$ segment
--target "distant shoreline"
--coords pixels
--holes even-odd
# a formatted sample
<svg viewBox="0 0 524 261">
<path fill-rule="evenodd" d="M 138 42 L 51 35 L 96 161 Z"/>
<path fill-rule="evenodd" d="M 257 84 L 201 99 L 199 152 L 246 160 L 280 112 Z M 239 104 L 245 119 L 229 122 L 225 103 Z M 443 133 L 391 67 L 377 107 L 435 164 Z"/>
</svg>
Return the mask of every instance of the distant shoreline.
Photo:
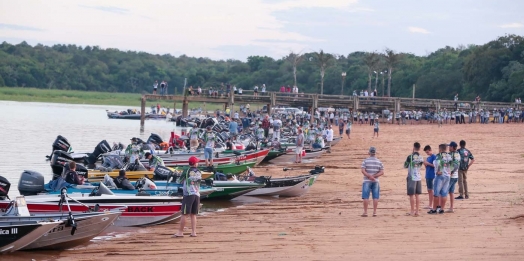
<svg viewBox="0 0 524 261">
<path fill-rule="evenodd" d="M 140 100 L 141 94 L 135 93 L 121 93 L 101 92 L 89 91 L 69 90 L 43 89 L 24 87 L 0 87 L 0 100 L 8 101 L 29 102 L 43 102 L 50 103 L 73 104 L 106 105 L 125 106 L 140 107 L 141 105 Z M 173 108 L 173 102 L 165 101 L 151 101 L 146 104 L 148 112 L 150 107 L 158 103 L 163 107 Z M 206 104 L 206 110 L 215 110 L 223 106 L 219 104 Z M 203 104 L 199 103 L 190 103 L 188 108 L 194 108 L 203 107 Z M 181 109 L 182 103 L 177 104 L 178 109 Z"/>
</svg>

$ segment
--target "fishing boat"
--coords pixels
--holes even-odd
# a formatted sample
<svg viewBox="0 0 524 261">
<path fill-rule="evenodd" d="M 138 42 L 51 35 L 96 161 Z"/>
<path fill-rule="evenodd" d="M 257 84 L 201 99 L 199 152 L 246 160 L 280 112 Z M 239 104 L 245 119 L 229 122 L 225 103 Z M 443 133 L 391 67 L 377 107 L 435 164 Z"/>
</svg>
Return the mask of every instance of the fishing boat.
<svg viewBox="0 0 524 261">
<path fill-rule="evenodd" d="M 266 185 L 263 183 L 248 182 L 228 181 L 217 181 L 213 181 L 213 185 L 216 189 L 216 191 L 208 196 L 207 199 L 232 199 L 245 194 L 262 187 Z"/>
<path fill-rule="evenodd" d="M 244 195 L 248 196 L 268 196 L 291 197 L 298 197 L 303 195 L 307 193 L 317 178 L 319 174 L 310 174 L 308 175 L 304 175 L 292 177 L 270 179 L 263 188 L 259 188 Z"/>
<path fill-rule="evenodd" d="M 37 240 L 56 227 L 62 223 L 61 221 L 52 221 L 48 222 L 38 221 L 20 221 L 6 222 L 0 221 L 0 253 L 13 252 L 23 248 Z"/>
<path fill-rule="evenodd" d="M 0 222 L 15 222 L 40 221 L 59 220 L 63 222 L 52 229 L 44 236 L 37 239 L 37 240 L 22 248 L 23 250 L 40 249 L 66 249 L 81 245 L 86 243 L 106 229 L 108 227 L 112 225 L 121 214 L 118 209 L 111 211 L 97 212 L 77 213 L 69 215 L 68 212 L 63 212 L 40 214 L 30 214 L 24 196 L 19 196 L 13 201 L 6 211 L 0 218 Z"/>
</svg>

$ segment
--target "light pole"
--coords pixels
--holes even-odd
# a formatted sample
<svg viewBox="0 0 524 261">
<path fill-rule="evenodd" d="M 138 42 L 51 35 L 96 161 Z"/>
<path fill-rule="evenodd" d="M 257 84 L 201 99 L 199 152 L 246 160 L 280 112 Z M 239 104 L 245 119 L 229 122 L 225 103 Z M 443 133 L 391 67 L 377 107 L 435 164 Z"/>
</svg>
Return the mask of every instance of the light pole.
<svg viewBox="0 0 524 261">
<path fill-rule="evenodd" d="M 343 89 L 345 81 L 346 73 L 347 72 L 342 72 L 341 74 L 342 78 L 341 93 L 342 96 L 343 94 Z"/>
<path fill-rule="evenodd" d="M 384 94 L 384 79 L 385 75 L 387 72 L 387 70 L 383 71 L 385 72 L 380 72 L 380 73 L 382 76 L 382 97 L 386 96 Z"/>
<path fill-rule="evenodd" d="M 377 89 L 378 79 L 378 74 L 375 70 L 374 72 L 376 76 L 375 85 L 375 91 Z"/>
</svg>

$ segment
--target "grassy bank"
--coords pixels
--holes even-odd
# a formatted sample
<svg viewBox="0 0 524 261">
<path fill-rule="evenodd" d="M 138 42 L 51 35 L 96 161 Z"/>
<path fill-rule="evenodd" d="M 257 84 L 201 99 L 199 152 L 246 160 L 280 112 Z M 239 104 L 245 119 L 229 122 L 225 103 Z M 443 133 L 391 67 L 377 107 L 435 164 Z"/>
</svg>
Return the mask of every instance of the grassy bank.
<svg viewBox="0 0 524 261">
<path fill-rule="evenodd" d="M 40 102 L 55 103 L 78 104 L 107 105 L 114 105 L 140 107 L 140 99 L 141 95 L 136 93 L 118 93 L 64 90 L 47 89 L 27 88 L 0 87 L 0 100 L 27 102 Z M 205 109 L 208 110 L 215 110 L 223 106 L 219 104 L 206 104 Z M 173 108 L 173 102 L 162 101 L 158 101 L 162 107 Z M 188 107 L 193 108 L 203 107 L 204 105 L 200 103 L 190 103 Z M 157 101 L 150 101 L 146 106 L 156 105 Z M 177 108 L 181 108 L 182 104 L 177 104 Z"/>
</svg>

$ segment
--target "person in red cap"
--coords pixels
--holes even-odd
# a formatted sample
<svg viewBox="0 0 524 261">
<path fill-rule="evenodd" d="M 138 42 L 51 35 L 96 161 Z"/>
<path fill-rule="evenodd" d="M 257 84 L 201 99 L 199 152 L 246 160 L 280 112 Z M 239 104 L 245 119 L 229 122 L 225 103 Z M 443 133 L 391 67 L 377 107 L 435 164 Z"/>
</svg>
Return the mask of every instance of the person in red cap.
<svg viewBox="0 0 524 261">
<path fill-rule="evenodd" d="M 192 237 L 196 237 L 196 225 L 197 221 L 196 217 L 199 212 L 200 204 L 200 196 L 199 189 L 200 191 L 201 173 L 197 167 L 200 160 L 197 157 L 193 156 L 189 158 L 189 162 L 190 168 L 181 175 L 180 181 L 183 185 L 182 215 L 178 232 L 172 236 L 175 238 L 183 237 L 183 231 L 185 224 L 185 218 L 189 215 L 191 219 L 191 225 L 192 233 L 189 235 Z"/>
</svg>

